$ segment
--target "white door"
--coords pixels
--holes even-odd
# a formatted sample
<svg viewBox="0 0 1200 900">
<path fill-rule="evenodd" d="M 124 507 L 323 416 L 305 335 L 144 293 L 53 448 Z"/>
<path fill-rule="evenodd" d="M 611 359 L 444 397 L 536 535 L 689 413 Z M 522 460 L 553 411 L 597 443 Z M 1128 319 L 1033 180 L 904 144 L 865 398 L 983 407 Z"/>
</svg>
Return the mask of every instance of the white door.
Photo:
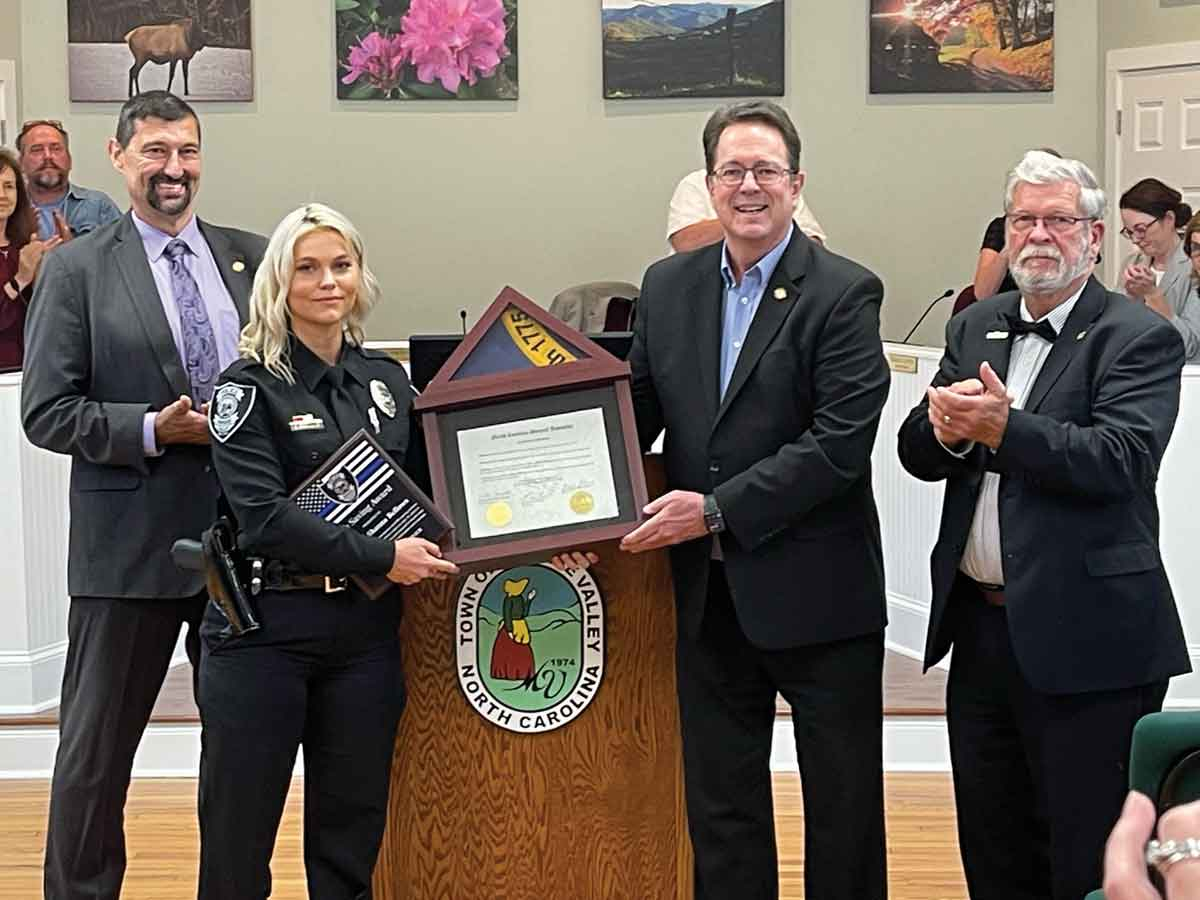
<svg viewBox="0 0 1200 900">
<path fill-rule="evenodd" d="M 0 146 L 13 147 L 18 131 L 16 97 L 16 63 L 12 60 L 0 60 Z"/>
<path fill-rule="evenodd" d="M 1105 250 L 1105 270 L 1108 284 L 1117 289 L 1120 262 L 1134 247 L 1118 235 L 1121 225 L 1117 207 L 1120 195 L 1139 180 L 1152 176 L 1181 192 L 1194 211 L 1200 211 L 1200 42 L 1111 51 L 1108 55 L 1108 105 L 1106 151 L 1110 212 Z"/>
</svg>

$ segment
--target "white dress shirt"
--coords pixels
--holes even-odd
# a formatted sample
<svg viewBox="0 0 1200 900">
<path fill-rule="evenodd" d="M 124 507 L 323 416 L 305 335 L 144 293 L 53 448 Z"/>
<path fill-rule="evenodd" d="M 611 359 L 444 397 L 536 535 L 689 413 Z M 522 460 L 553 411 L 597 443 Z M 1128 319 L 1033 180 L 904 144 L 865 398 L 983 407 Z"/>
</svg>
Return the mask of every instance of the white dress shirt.
<svg viewBox="0 0 1200 900">
<path fill-rule="evenodd" d="M 1003 586 L 1005 579 L 1003 572 L 998 497 L 1001 475 L 994 472 L 986 472 L 979 493 L 972 523 L 959 568 L 966 575 L 977 582 L 990 585 Z M 1022 409 L 1053 345 L 1037 334 L 1027 334 L 1013 338 L 1006 385 L 1011 399 L 1011 408 Z M 1083 291 L 1083 285 L 1077 292 L 1038 321 L 1048 321 L 1060 336 L 1067 319 Z M 1019 309 L 1022 321 L 1035 322 L 1022 296 Z M 950 452 L 957 456 L 965 456 L 973 448 L 972 444 L 963 449 Z"/>
</svg>

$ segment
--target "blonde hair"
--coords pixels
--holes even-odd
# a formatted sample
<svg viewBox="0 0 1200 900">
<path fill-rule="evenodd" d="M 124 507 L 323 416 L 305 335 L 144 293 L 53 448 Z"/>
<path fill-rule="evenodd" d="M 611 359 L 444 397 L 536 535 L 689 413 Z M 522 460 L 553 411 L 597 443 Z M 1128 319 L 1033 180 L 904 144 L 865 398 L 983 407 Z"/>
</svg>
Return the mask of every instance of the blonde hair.
<svg viewBox="0 0 1200 900">
<path fill-rule="evenodd" d="M 324 204 L 309 203 L 288 214 L 275 229 L 270 239 L 263 259 L 256 272 L 251 292 L 249 322 L 241 332 L 238 347 L 239 356 L 257 361 L 273 374 L 290 384 L 296 383 L 289 353 L 290 312 L 287 303 L 295 265 L 295 244 L 303 237 L 317 230 L 331 230 L 341 236 L 354 256 L 360 271 L 360 283 L 355 302 L 342 324 L 345 338 L 352 344 L 361 345 L 364 340 L 363 323 L 381 295 L 378 281 L 367 265 L 365 249 L 360 233 L 345 216 Z"/>
</svg>

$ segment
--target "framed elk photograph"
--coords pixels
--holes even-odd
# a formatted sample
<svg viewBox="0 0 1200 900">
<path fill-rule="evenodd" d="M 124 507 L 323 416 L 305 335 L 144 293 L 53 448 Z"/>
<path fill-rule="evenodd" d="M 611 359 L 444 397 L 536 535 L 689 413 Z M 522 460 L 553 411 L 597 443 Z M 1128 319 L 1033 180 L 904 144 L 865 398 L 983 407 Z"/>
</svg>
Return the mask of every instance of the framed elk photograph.
<svg viewBox="0 0 1200 900">
<path fill-rule="evenodd" d="M 123 101 L 135 94 L 154 89 L 167 89 L 188 101 L 251 101 L 253 97 L 250 0 L 67 0 L 70 101 Z"/>
</svg>

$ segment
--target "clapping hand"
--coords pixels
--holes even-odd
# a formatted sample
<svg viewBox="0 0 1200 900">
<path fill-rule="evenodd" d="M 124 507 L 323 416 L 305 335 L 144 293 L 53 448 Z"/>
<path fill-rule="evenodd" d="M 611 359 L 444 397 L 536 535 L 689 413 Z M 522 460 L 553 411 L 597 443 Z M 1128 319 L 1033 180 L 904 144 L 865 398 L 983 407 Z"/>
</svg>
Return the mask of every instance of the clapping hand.
<svg viewBox="0 0 1200 900">
<path fill-rule="evenodd" d="M 970 379 L 945 387 L 927 388 L 929 421 L 938 440 L 949 448 L 971 440 L 994 448 L 998 448 L 1005 432 L 1012 401 L 1005 386 L 988 362 L 981 363 L 979 379 Z"/>
<path fill-rule="evenodd" d="M 1126 292 L 1129 296 L 1144 300 L 1158 286 L 1153 272 L 1149 266 L 1139 263 L 1134 263 L 1126 267 L 1122 276 L 1122 282 Z"/>
<path fill-rule="evenodd" d="M 21 250 L 18 259 L 18 269 L 15 277 L 20 285 L 27 286 L 34 281 L 45 253 L 62 243 L 62 238 L 56 235 L 46 240 L 31 239 Z"/>
</svg>

